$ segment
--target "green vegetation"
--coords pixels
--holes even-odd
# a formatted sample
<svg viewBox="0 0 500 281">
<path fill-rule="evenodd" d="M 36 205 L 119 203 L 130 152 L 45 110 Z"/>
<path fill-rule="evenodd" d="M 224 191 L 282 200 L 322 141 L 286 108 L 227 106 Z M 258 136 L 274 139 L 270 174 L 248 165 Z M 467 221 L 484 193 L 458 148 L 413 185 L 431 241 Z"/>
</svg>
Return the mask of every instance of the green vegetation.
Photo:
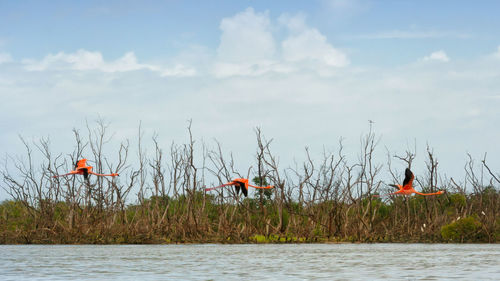
<svg viewBox="0 0 500 281">
<path fill-rule="evenodd" d="M 484 240 L 482 231 L 481 232 L 482 225 L 479 221 L 476 216 L 468 216 L 470 217 L 463 218 L 446 225 L 441 228 L 441 234 L 443 238 L 447 241 L 454 242 L 471 242 L 480 241 Z"/>
<path fill-rule="evenodd" d="M 248 197 L 239 196 L 231 186 L 205 192 L 205 182 L 223 183 L 242 175 L 235 169 L 233 161 L 226 161 L 221 148 L 206 153 L 196 162 L 194 141 L 181 145 L 172 144 L 167 158 L 154 138 L 154 156 L 147 158 L 139 145 L 139 163 L 127 163 L 128 143 L 121 145 L 114 165 L 104 166 L 111 162 L 102 154 L 105 136 L 105 127 L 98 127 L 98 138 L 93 135 L 84 141 L 76 131 L 77 145 L 70 161 L 52 157 L 46 140 L 37 143 L 39 165 L 33 161 L 34 152 L 26 142 L 27 157 L 10 157 L 14 162 L 0 170 L 0 184 L 13 198 L 0 203 L 0 243 L 94 243 L 98 244 L 147 243 L 292 243 L 325 242 L 473 242 L 496 243 L 500 241 L 500 193 L 497 180 L 499 176 L 490 172 L 490 178 L 476 171 L 471 159 L 466 166 L 466 182 L 458 183 L 452 180 L 440 184 L 446 192 L 438 196 L 375 196 L 391 192 L 381 178 L 380 170 L 384 167 L 393 174 L 399 174 L 389 165 L 376 164 L 373 158 L 376 142 L 372 132 L 363 137 L 362 156 L 357 163 L 348 163 L 340 147 L 338 153 L 324 154 L 323 160 L 314 162 L 306 149 L 306 160 L 295 168 L 281 169 L 270 149 L 270 141 L 266 141 L 257 129 L 257 154 L 253 182 L 257 185 L 275 185 L 274 190 L 250 189 Z M 53 178 L 54 175 L 68 170 L 91 142 L 89 155 L 97 172 L 106 171 L 120 174 L 119 178 L 98 178 L 92 175 L 87 182 L 79 176 Z M 416 189 L 435 193 L 438 179 L 436 159 L 428 149 L 427 173 L 416 177 Z M 406 166 L 412 163 L 415 154 L 408 152 L 405 156 L 394 157 Z M 465 184 L 471 189 L 466 192 Z M 489 169 L 483 159 L 483 166 Z"/>
<path fill-rule="evenodd" d="M 217 196 L 196 192 L 192 198 L 181 196 L 175 198 L 167 197 L 151 197 L 138 204 L 129 205 L 122 211 L 100 210 L 96 207 L 75 206 L 64 202 L 47 203 L 44 210 L 26 205 L 19 201 L 8 200 L 0 203 L 0 243 L 117 243 L 196 243 L 201 242 L 236 243 L 289 243 L 312 242 L 452 242 L 456 243 L 475 242 L 498 242 L 500 237 L 500 220 L 498 216 L 492 223 L 493 231 L 488 233 L 489 218 L 473 209 L 470 216 L 462 217 L 456 211 L 456 198 L 466 198 L 465 204 L 479 207 L 481 199 L 479 195 L 462 196 L 458 194 L 448 194 L 438 198 L 409 197 L 385 201 L 378 199 L 371 201 L 374 209 L 371 231 L 360 228 L 359 211 L 366 211 L 365 206 L 369 201 L 359 204 L 343 204 L 333 201 L 306 206 L 296 202 L 285 205 L 281 217 L 274 198 L 268 201 L 263 214 L 257 199 L 247 198 L 239 202 L 219 203 Z M 335 208 L 345 210 L 337 217 L 330 214 Z"/>
</svg>

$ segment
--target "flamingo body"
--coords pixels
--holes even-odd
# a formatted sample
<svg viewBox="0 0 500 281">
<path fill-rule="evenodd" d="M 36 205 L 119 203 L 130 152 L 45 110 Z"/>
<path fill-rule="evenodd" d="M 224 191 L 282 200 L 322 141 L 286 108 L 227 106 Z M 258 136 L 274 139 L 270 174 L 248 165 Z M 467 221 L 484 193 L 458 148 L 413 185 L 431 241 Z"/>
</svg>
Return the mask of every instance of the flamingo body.
<svg viewBox="0 0 500 281">
<path fill-rule="evenodd" d="M 206 190 L 204 191 L 209 191 L 217 188 L 227 186 L 231 186 L 231 185 L 235 186 L 236 193 L 239 194 L 240 190 L 241 190 L 244 196 L 247 197 L 248 195 L 248 188 L 249 186 L 254 188 L 261 189 L 267 189 L 274 188 L 274 186 L 256 186 L 249 184 L 249 180 L 244 178 L 236 178 L 230 182 L 223 184 L 219 186 L 204 189 Z"/>
<path fill-rule="evenodd" d="M 113 177 L 118 176 L 120 175 L 116 173 L 106 174 L 102 174 L 96 173 L 92 171 L 93 167 L 86 164 L 87 160 L 88 159 L 80 159 L 82 160 L 78 160 L 75 166 L 75 170 L 73 170 L 68 173 L 54 176 L 54 178 L 62 176 L 73 175 L 83 175 L 85 179 L 88 179 L 89 174 L 92 174 L 98 176 L 109 176 Z"/>
<path fill-rule="evenodd" d="M 389 193 L 392 195 L 400 194 L 405 195 L 410 195 L 414 193 L 417 194 L 426 196 L 433 195 L 439 195 L 444 193 L 444 191 L 440 191 L 432 193 L 421 193 L 416 191 L 413 187 L 414 174 L 413 174 L 409 168 L 406 168 L 405 173 L 405 178 L 402 185 L 396 184 L 398 185 L 389 185 L 391 186 L 399 188 L 399 190 L 393 193 Z"/>
</svg>

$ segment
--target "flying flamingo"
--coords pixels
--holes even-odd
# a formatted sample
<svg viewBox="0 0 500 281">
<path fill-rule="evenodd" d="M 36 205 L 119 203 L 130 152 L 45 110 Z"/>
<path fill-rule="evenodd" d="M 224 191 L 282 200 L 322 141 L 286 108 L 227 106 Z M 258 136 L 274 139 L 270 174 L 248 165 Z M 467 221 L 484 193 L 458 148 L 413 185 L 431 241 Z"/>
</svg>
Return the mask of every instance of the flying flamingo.
<svg viewBox="0 0 500 281">
<path fill-rule="evenodd" d="M 92 172 L 92 166 L 87 166 L 86 161 L 88 160 L 86 159 L 82 159 L 78 161 L 77 162 L 75 166 L 75 170 L 71 171 L 68 173 L 54 176 L 54 178 L 62 176 L 73 175 L 78 174 L 83 175 L 85 180 L 88 180 L 89 173 L 97 176 L 109 176 L 113 177 L 118 176 L 120 175 L 116 173 L 108 174 L 101 174 Z"/>
<path fill-rule="evenodd" d="M 263 187 L 259 186 L 255 186 L 250 184 L 248 179 L 240 178 L 239 178 L 232 180 L 233 181 L 218 186 L 207 188 L 206 187 L 205 191 L 209 191 L 217 188 L 234 185 L 236 190 L 236 193 L 239 194 L 240 189 L 245 197 L 249 196 L 248 195 L 248 186 L 259 189 L 270 189 L 275 187 L 273 186 L 267 186 Z"/>
<path fill-rule="evenodd" d="M 413 193 L 426 196 L 433 195 L 439 195 L 444 193 L 444 191 L 440 191 L 432 193 L 422 193 L 418 192 L 413 188 L 412 183 L 413 185 L 414 176 L 410 169 L 406 167 L 405 174 L 405 178 L 403 182 L 403 185 L 397 185 L 391 184 L 388 186 L 392 186 L 400 189 L 394 193 L 390 193 L 390 195 L 401 194 L 405 195 L 409 195 Z"/>
</svg>

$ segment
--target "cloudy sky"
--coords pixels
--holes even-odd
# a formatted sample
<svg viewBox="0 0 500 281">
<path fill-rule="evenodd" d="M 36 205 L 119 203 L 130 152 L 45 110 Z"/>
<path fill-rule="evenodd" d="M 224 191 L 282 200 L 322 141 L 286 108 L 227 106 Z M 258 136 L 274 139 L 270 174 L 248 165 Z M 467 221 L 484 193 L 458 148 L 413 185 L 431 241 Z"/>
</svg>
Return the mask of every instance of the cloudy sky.
<svg viewBox="0 0 500 281">
<path fill-rule="evenodd" d="M 360 136 L 369 130 L 368 120 L 374 120 L 373 128 L 381 140 L 378 147 L 384 155 L 386 147 L 394 153 L 401 153 L 409 146 L 417 146 L 416 170 L 425 168 L 425 148 L 428 143 L 435 151 L 442 172 L 461 178 L 467 152 L 478 160 L 487 152 L 489 161 L 496 171 L 500 169 L 500 3 L 496 1 L 376 1 L 364 0 L 265 1 L 0 1 L 0 154 L 22 154 L 19 135 L 31 139 L 50 136 L 53 152 L 66 154 L 73 148 L 71 129 L 85 130 L 85 121 L 92 123 L 98 118 L 104 119 L 117 140 L 136 138 L 139 121 L 147 138 L 157 131 L 162 146 L 167 150 L 172 141 L 186 142 L 186 120 L 192 119 L 195 138 L 210 143 L 217 137 L 225 150 L 236 155 L 242 168 L 248 166 L 255 152 L 254 128 L 260 126 L 266 138 L 273 138 L 274 151 L 280 156 L 283 166 L 302 157 L 305 145 L 318 154 L 323 148 L 334 151 L 341 136 L 348 153 L 353 155 L 359 152 Z"/>
</svg>

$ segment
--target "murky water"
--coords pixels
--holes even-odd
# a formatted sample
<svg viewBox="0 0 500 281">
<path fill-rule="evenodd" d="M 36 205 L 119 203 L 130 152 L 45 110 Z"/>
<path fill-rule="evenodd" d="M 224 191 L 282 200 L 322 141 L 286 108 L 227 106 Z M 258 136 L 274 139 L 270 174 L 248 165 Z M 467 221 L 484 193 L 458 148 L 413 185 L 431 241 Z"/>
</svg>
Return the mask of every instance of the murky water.
<svg viewBox="0 0 500 281">
<path fill-rule="evenodd" d="M 108 245 L 104 246 L 84 245 L 4 245 L 0 246 L 0 280 L 319 280 L 488 280 L 500 280 L 500 245 L 474 244 L 461 245 L 453 244 L 302 244 L 280 245 L 229 245 L 205 244 L 203 245 Z"/>
</svg>

